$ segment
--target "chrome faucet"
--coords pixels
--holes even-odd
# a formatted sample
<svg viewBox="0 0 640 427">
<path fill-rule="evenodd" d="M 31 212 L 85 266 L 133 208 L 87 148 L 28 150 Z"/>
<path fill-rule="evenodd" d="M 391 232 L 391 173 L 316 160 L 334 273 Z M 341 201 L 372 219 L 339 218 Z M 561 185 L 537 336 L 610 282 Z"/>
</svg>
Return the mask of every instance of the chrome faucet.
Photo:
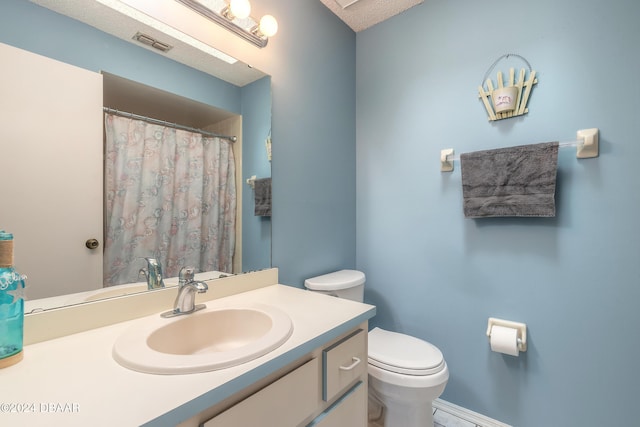
<svg viewBox="0 0 640 427">
<path fill-rule="evenodd" d="M 179 288 L 182 288 L 186 283 L 194 281 L 195 273 L 195 271 L 193 267 L 182 267 L 179 272 Z"/>
<path fill-rule="evenodd" d="M 154 258 L 144 257 L 147 263 L 147 267 L 139 269 L 139 275 L 142 274 L 145 276 L 149 290 L 153 289 L 164 288 L 165 286 L 163 279 L 162 267 L 159 261 Z"/>
<path fill-rule="evenodd" d="M 173 310 L 162 313 L 161 316 L 166 318 L 180 315 L 189 314 L 205 308 L 206 304 L 195 304 L 195 299 L 196 293 L 205 293 L 208 289 L 208 285 L 204 282 L 194 280 L 194 269 L 191 267 L 183 267 L 179 273 L 179 279 L 178 294 L 175 300 Z"/>
</svg>

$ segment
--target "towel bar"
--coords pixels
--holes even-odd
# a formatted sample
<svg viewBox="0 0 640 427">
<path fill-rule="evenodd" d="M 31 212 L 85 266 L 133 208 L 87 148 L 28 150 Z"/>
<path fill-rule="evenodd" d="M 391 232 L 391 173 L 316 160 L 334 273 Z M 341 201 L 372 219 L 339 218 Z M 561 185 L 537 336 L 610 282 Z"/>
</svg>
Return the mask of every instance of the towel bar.
<svg viewBox="0 0 640 427">
<path fill-rule="evenodd" d="M 577 131 L 577 139 L 573 141 L 563 142 L 559 143 L 559 147 L 577 147 L 576 157 L 581 159 L 598 157 L 599 153 L 599 128 L 592 128 Z M 454 156 L 454 150 L 450 148 L 441 150 L 440 157 L 440 168 L 441 172 L 452 172 L 454 169 L 453 161 L 459 161 L 459 156 Z"/>
</svg>

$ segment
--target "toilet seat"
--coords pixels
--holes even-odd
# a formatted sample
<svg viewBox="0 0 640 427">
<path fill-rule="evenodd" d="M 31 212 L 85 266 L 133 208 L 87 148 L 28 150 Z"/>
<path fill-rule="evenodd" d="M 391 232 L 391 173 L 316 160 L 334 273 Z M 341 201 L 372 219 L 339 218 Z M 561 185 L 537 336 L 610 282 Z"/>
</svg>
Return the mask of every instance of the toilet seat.
<svg viewBox="0 0 640 427">
<path fill-rule="evenodd" d="M 440 350 L 430 343 L 412 336 L 384 330 L 376 327 L 368 333 L 368 358 L 369 364 L 386 371 L 413 376 L 425 376 L 437 374 L 447 367 L 444 358 Z"/>
</svg>

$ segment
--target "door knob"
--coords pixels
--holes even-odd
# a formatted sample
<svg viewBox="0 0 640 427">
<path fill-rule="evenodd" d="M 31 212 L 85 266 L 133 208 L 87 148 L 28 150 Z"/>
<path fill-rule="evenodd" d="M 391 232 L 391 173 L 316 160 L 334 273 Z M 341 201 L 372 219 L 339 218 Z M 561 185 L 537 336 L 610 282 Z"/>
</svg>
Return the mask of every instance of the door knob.
<svg viewBox="0 0 640 427">
<path fill-rule="evenodd" d="M 88 239 L 85 244 L 87 248 L 92 249 L 92 250 L 98 248 L 99 246 L 99 241 L 96 239 L 91 238 L 93 239 Z"/>
</svg>

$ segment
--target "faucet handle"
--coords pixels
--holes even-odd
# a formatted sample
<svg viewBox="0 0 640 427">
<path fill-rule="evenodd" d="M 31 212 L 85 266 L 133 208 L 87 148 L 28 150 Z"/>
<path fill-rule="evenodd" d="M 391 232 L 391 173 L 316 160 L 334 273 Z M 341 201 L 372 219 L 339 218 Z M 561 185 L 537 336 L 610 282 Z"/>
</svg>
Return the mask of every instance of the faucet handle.
<svg viewBox="0 0 640 427">
<path fill-rule="evenodd" d="M 149 257 L 141 257 L 141 259 L 144 259 L 147 263 L 148 266 L 152 266 L 154 267 L 159 265 L 159 261 L 155 258 Z"/>
<path fill-rule="evenodd" d="M 195 268 L 186 266 L 180 269 L 179 274 L 179 286 L 181 287 L 185 285 L 185 284 L 193 281 L 195 276 Z"/>
<path fill-rule="evenodd" d="M 139 257 L 139 259 L 143 259 L 146 261 L 147 265 L 139 270 L 138 277 L 143 274 L 146 278 L 148 287 L 149 290 L 159 288 L 164 288 L 165 286 L 163 279 L 162 267 L 160 263 L 157 259 L 148 257 Z"/>
</svg>

